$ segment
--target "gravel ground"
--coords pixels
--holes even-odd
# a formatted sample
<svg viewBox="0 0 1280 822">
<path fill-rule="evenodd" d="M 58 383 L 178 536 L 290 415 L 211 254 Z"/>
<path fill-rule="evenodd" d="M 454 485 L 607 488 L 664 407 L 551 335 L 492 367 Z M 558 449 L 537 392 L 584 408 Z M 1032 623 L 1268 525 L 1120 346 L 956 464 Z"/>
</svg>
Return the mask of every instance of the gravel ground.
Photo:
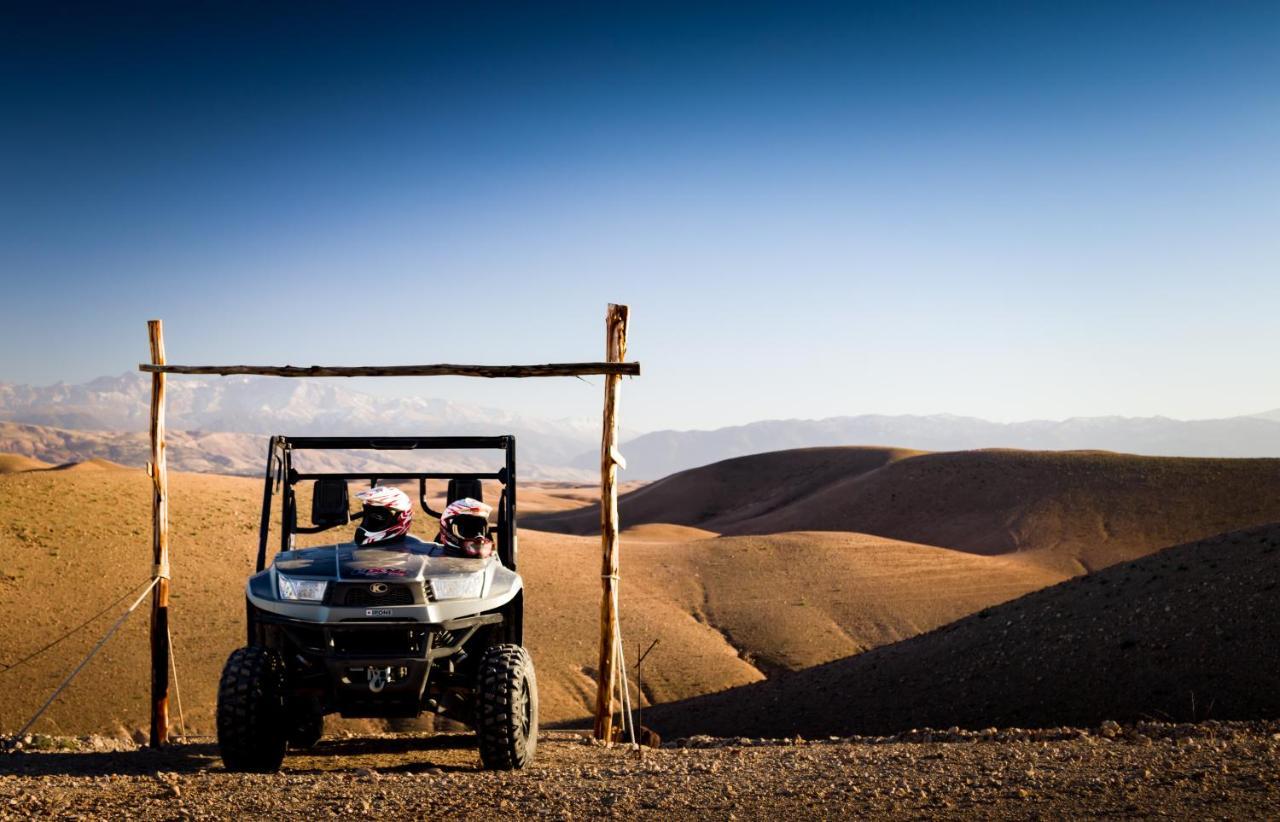
<svg viewBox="0 0 1280 822">
<path fill-rule="evenodd" d="M 282 773 L 267 776 L 224 773 L 211 740 L 193 739 L 158 752 L 103 738 L 31 738 L 21 751 L 0 755 L 0 817 L 189 819 L 228 818 L 442 816 L 446 818 L 637 816 L 728 819 L 765 817 L 814 818 L 861 816 L 1023 819 L 1098 816 L 1205 818 L 1274 818 L 1280 809 L 1280 722 L 1118 726 L 1109 722 L 1094 730 L 913 731 L 892 737 L 831 739 L 822 741 L 691 738 L 656 749 L 606 748 L 568 731 L 543 733 L 535 766 L 523 773 L 481 772 L 470 734 L 363 736 L 323 740 L 313 751 L 288 757 Z"/>
</svg>

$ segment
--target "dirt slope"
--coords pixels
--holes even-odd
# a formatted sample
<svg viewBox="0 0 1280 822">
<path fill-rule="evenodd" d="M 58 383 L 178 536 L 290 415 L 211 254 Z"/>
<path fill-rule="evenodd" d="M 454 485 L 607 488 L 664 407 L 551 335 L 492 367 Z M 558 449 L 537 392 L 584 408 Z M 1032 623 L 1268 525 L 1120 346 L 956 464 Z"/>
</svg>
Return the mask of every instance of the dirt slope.
<svg viewBox="0 0 1280 822">
<path fill-rule="evenodd" d="M 0 474 L 16 473 L 17 472 L 49 469 L 51 465 L 35 458 L 17 454 L 0 454 Z"/>
<path fill-rule="evenodd" d="M 761 680 L 766 670 L 808 667 L 944 624 L 978 609 L 1061 579 L 1061 575 L 1018 560 L 977 556 L 849 533 L 708 538 L 678 531 L 679 540 L 631 539 L 624 546 L 624 632 L 629 656 L 637 643 L 660 639 L 645 667 L 645 691 L 653 701 L 679 700 Z M 41 471 L 0 476 L 0 663 L 11 664 L 82 621 L 147 579 L 150 568 L 150 482 L 139 469 L 111 471 Z M 261 486 L 255 479 L 172 473 L 173 631 L 183 704 L 189 727 L 209 731 L 216 678 L 228 652 L 243 640 L 243 583 L 253 564 Z M 600 581 L 598 539 L 525 531 L 521 535 L 522 570 L 527 583 L 527 642 L 537 661 L 546 723 L 585 718 L 593 702 Z M 146 608 L 142 609 L 68 690 L 37 729 L 46 732 L 115 731 L 145 724 L 147 689 Z M 15 671 L 0 671 L 0 731 L 18 726 L 111 623 L 106 617 Z M 56 501 L 68 515 L 51 513 L 49 501 Z"/>
<path fill-rule="evenodd" d="M 669 476 L 623 495 L 620 500 L 621 520 L 629 526 L 650 523 L 692 525 L 718 533 L 734 523 L 799 502 L 831 484 L 875 470 L 887 464 L 920 453 L 901 449 L 851 447 L 847 448 L 815 448 L 780 451 L 727 460 Z M 580 510 L 531 518 L 526 525 L 542 530 L 582 535 L 599 533 L 598 502 Z M 805 530 L 858 530 L 811 528 Z"/>
<path fill-rule="evenodd" d="M 1045 726 L 1159 718 L 1280 718 L 1280 609 L 1280 525 L 1271 525 L 1176 547 L 985 610 L 932 633 L 775 680 L 650 710 L 649 721 L 666 735 L 697 733 L 764 736 L 887 733 L 915 727 Z"/>
<path fill-rule="evenodd" d="M 99 457 L 86 460 L 66 463 L 56 466 L 50 470 L 70 472 L 126 471 L 137 470 Z"/>
<path fill-rule="evenodd" d="M 1143 457 L 1102 452 L 1038 452 L 1003 450 L 931 453 L 865 448 L 822 448 L 770 453 L 730 460 L 678 474 L 627 495 L 620 501 L 622 520 L 630 525 L 659 522 L 697 527 L 724 534 L 757 534 L 811 530 L 860 532 L 982 554 L 1033 552 L 1047 565 L 1069 572 L 1101 568 L 1168 546 L 1239 528 L 1280 520 L 1280 460 L 1240 460 Z M 596 510 L 592 509 L 530 518 L 526 525 L 547 530 L 586 534 L 598 529 Z"/>
<path fill-rule="evenodd" d="M 855 534 L 793 534 L 697 540 L 677 543 L 626 541 L 623 579 L 625 652 L 634 660 L 637 646 L 660 640 L 646 664 L 644 683 L 646 702 L 662 702 L 762 679 L 774 671 L 800 669 L 929 630 L 971 612 L 1058 581 L 1063 577 L 1029 562 L 982 557 Z M 595 684 L 577 672 L 595 668 L 599 589 L 598 539 L 525 532 L 521 539 L 530 594 L 526 625 L 539 668 L 542 691 L 578 701 L 563 704 L 562 719 L 588 716 Z"/>
</svg>

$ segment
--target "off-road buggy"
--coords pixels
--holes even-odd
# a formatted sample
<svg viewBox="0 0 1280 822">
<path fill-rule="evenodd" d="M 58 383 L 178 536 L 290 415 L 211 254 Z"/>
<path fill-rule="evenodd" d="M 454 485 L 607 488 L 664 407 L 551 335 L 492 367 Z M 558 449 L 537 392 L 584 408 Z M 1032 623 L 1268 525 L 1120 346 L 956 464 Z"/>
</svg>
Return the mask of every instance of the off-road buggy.
<svg viewBox="0 0 1280 822">
<path fill-rule="evenodd" d="M 256 571 L 247 582 L 247 645 L 229 655 L 220 681 L 217 709 L 218 744 L 228 770 L 273 771 L 280 767 L 287 747 L 310 747 L 322 737 L 324 716 L 333 712 L 349 718 L 409 718 L 432 712 L 474 728 L 484 768 L 525 768 L 535 755 L 538 723 L 537 690 L 532 661 L 522 644 L 523 586 L 517 569 L 515 441 L 513 437 L 273 437 L 270 442 L 265 476 Z M 501 489 L 491 533 L 496 551 L 487 558 L 444 556 L 437 544 L 413 540 L 366 548 L 348 540 L 318 547 L 295 548 L 295 535 L 350 527 L 361 514 L 350 510 L 349 483 L 416 485 L 422 513 L 439 516 L 428 504 L 428 481 L 446 481 L 446 503 L 465 497 L 483 498 L 482 480 L 496 480 Z M 498 449 L 505 463 L 493 473 L 425 472 L 298 473 L 293 464 L 294 452 L 307 449 L 376 450 L 445 449 Z M 267 566 L 273 494 L 280 496 L 280 551 Z M 311 482 L 311 526 L 297 524 L 297 487 Z M 429 520 L 420 531 L 430 539 Z"/>
</svg>

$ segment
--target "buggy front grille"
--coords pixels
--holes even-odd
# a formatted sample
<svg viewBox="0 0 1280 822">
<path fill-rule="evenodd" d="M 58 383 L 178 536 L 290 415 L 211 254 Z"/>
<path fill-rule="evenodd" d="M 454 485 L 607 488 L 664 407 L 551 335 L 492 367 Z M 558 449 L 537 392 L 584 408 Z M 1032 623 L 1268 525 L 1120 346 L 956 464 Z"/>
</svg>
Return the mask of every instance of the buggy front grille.
<svg viewBox="0 0 1280 822">
<path fill-rule="evenodd" d="M 348 586 L 343 596 L 342 605 L 359 607 L 405 605 L 413 604 L 414 598 L 412 589 L 407 585 L 390 585 L 384 593 L 373 593 L 368 585 Z"/>
</svg>

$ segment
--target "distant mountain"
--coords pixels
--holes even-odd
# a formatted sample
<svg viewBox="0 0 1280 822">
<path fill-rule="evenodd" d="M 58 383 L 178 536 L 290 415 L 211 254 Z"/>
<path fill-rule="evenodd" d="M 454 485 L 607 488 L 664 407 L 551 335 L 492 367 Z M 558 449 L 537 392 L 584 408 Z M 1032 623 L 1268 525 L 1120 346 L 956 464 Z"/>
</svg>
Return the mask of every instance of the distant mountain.
<svg viewBox="0 0 1280 822">
<path fill-rule="evenodd" d="M 102 459 L 132 467 L 140 467 L 150 459 L 149 435 L 144 432 L 73 430 L 0 421 L 0 455 L 16 455 L 56 465 Z M 166 437 L 168 465 L 174 471 L 248 475 L 260 475 L 265 465 L 267 435 L 230 432 L 210 432 L 169 430 Z M 491 471 L 498 467 L 497 459 L 487 459 L 476 452 L 433 452 L 428 459 L 421 452 L 383 451 L 368 455 L 358 452 L 307 452 L 298 456 L 296 466 L 303 470 L 398 471 L 436 470 Z M 549 467 L 523 460 L 519 463 L 519 475 L 526 480 L 558 480 L 591 481 L 596 475 L 591 472 L 559 466 Z"/>
<path fill-rule="evenodd" d="M 576 478 L 583 472 L 565 466 L 599 438 L 598 420 L 541 420 L 504 411 L 433 398 L 380 398 L 327 382 L 249 377 L 228 377 L 208 379 L 169 379 L 167 395 L 167 423 L 170 430 L 194 432 L 195 441 L 208 442 L 208 432 L 263 435 L 282 433 L 297 435 L 349 434 L 424 435 L 515 434 L 519 440 L 521 464 L 549 477 Z M 129 442 L 128 433 L 145 433 L 149 424 L 150 376 L 138 373 L 129 373 L 116 377 L 103 377 L 84 384 L 41 387 L 0 383 L 0 420 L 73 431 L 113 432 L 98 435 L 98 444 Z M 223 444 L 240 440 L 262 441 L 261 437 L 225 438 Z M 99 456 L 116 459 L 106 452 L 75 457 Z M 218 454 L 210 453 L 211 466 L 218 464 Z M 254 445 L 253 452 L 263 451 L 264 446 Z"/>
<path fill-rule="evenodd" d="M 251 377 L 183 378 L 168 380 L 167 421 L 171 432 L 187 432 L 182 463 L 185 469 L 256 474 L 263 434 L 516 434 L 524 476 L 548 479 L 589 480 L 598 475 L 598 419 L 547 420 L 436 398 L 372 396 L 331 381 Z M 862 415 L 813 420 L 772 420 L 713 430 L 691 431 L 664 430 L 631 437 L 622 431 L 627 480 L 649 480 L 733 457 L 795 448 L 847 445 L 885 446 L 940 451 L 1003 447 L 1037 450 L 1097 449 L 1156 456 L 1280 457 L 1280 409 L 1254 415 L 1214 420 L 1183 421 L 1162 417 L 1105 417 L 1003 423 L 946 414 L 927 416 Z M 100 457 L 134 465 L 145 460 L 145 448 L 137 452 L 148 425 L 150 377 L 139 372 L 72 385 L 34 386 L 0 383 L 0 419 L 55 431 L 9 433 L 10 451 L 49 461 L 72 461 Z"/>
<path fill-rule="evenodd" d="M 657 479 L 686 469 L 734 457 L 795 448 L 842 445 L 890 446 L 936 451 L 965 450 L 998 447 L 1034 450 L 1106 450 L 1150 456 L 1250 457 L 1280 457 L 1280 410 L 1260 415 L 1211 420 L 1182 421 L 1163 417 L 1103 417 L 999 423 L 954 415 L 910 416 L 868 415 L 811 420 L 773 420 L 707 431 L 656 431 L 625 441 L 620 449 L 628 462 L 626 477 L 631 480 Z M 582 454 L 571 464 L 587 470 L 599 460 L 595 451 Z"/>
</svg>

